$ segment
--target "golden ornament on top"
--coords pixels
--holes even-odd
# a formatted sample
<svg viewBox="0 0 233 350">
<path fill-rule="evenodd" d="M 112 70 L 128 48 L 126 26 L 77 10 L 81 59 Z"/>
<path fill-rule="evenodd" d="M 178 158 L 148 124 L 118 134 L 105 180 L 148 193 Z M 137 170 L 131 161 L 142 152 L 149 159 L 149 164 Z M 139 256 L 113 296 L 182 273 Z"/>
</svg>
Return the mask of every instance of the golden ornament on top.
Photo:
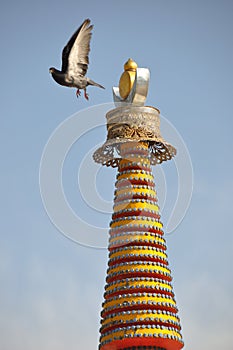
<svg viewBox="0 0 233 350">
<path fill-rule="evenodd" d="M 119 85 L 119 93 L 121 97 L 121 98 L 126 99 L 130 93 L 131 90 L 134 84 L 136 76 L 136 72 L 137 68 L 138 67 L 136 62 L 134 62 L 130 57 L 127 62 L 124 65 L 124 71 L 120 78 Z"/>
</svg>

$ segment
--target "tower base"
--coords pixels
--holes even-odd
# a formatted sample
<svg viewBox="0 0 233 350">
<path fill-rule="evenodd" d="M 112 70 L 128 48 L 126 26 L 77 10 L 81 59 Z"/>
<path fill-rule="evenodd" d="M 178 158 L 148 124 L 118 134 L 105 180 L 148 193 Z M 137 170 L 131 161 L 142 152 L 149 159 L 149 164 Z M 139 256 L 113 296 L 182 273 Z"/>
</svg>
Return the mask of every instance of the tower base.
<svg viewBox="0 0 233 350">
<path fill-rule="evenodd" d="M 172 339 L 161 340 L 161 346 L 159 345 L 160 341 L 157 337 L 156 340 L 152 339 L 143 340 L 143 346 L 142 343 L 142 339 L 138 338 L 139 339 L 136 338 L 132 339 L 124 339 L 123 343 L 122 340 L 118 341 L 117 340 L 105 345 L 101 347 L 101 350 L 178 350 L 182 349 L 183 345 L 180 344 L 176 341 Z M 156 346 L 155 344 L 156 341 Z"/>
</svg>

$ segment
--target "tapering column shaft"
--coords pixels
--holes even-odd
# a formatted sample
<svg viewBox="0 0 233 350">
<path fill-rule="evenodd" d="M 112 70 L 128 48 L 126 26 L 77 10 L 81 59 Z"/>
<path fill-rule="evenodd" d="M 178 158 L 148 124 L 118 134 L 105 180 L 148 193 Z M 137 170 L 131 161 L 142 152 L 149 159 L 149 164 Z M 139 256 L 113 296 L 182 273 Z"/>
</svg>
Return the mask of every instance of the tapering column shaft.
<svg viewBox="0 0 233 350">
<path fill-rule="evenodd" d="M 101 324 L 100 350 L 137 350 L 141 349 L 162 350 L 179 350 L 184 346 L 180 332 L 180 322 L 177 312 L 177 308 L 171 283 L 172 278 L 167 259 L 165 238 L 163 233 L 154 181 L 148 152 L 148 144 L 144 142 L 127 142 L 120 146 L 121 158 L 118 169 L 114 202 L 114 210 L 110 225 L 109 258 L 103 307 Z"/>
</svg>

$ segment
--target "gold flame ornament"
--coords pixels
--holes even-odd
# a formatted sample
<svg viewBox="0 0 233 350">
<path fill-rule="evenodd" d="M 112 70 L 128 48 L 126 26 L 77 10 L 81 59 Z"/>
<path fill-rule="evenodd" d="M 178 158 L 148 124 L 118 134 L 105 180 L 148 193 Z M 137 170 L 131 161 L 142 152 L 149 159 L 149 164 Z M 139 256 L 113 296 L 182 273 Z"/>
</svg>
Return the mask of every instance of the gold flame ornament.
<svg viewBox="0 0 233 350">
<path fill-rule="evenodd" d="M 130 57 L 127 62 L 124 65 L 124 71 L 121 76 L 120 78 L 119 85 L 119 92 L 122 99 L 126 99 L 130 93 L 131 89 L 132 90 L 135 80 L 136 76 L 137 64 L 138 63 L 134 62 Z"/>
</svg>

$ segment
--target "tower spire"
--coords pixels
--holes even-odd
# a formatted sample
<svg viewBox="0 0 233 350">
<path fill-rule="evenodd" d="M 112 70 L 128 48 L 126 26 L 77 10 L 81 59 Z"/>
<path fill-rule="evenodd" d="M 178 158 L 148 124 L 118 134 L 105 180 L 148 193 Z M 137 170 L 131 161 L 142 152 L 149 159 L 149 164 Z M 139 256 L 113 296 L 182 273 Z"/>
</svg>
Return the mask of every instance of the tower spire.
<svg viewBox="0 0 233 350">
<path fill-rule="evenodd" d="M 136 68 L 135 79 L 124 77 L 120 79 L 120 84 L 126 84 L 125 88 L 120 85 L 120 89 L 114 88 L 114 97 L 117 108 L 107 113 L 107 123 L 108 135 L 106 143 L 94 153 L 94 160 L 108 166 L 118 167 L 113 213 L 109 233 L 109 257 L 103 306 L 101 314 L 100 342 L 99 350 L 180 350 L 183 346 L 180 322 L 172 285 L 172 278 L 168 263 L 162 222 L 161 222 L 156 190 L 151 165 L 170 159 L 175 155 L 175 148 L 164 140 L 160 134 L 159 123 L 159 109 L 143 106 L 148 91 L 149 75 L 145 68 Z M 124 92 L 122 98 L 119 90 Z"/>
</svg>

